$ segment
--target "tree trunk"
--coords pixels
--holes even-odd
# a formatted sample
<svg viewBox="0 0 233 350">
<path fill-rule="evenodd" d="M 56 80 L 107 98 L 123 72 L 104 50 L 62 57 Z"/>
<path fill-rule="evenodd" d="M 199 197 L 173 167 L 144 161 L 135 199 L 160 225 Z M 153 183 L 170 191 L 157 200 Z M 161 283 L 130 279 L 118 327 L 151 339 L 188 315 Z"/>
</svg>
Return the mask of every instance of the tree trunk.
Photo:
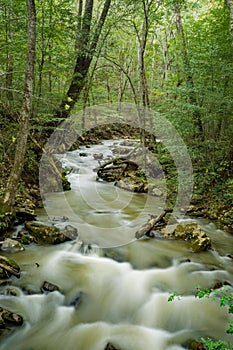
<svg viewBox="0 0 233 350">
<path fill-rule="evenodd" d="M 149 29 L 149 13 L 152 2 L 149 2 L 149 4 L 144 0 L 142 0 L 143 10 L 143 21 L 142 25 L 141 30 L 140 32 L 137 32 L 138 42 L 138 60 L 139 82 L 139 92 L 143 107 L 149 107 L 150 103 L 149 102 L 149 98 L 148 93 L 146 76 L 145 71 L 145 53 L 147 44 L 147 40 Z"/>
<path fill-rule="evenodd" d="M 186 40 L 183 28 L 179 1 L 174 4 L 175 15 L 176 21 L 176 25 L 179 38 L 180 46 L 183 62 L 185 73 L 186 85 L 188 89 L 190 89 L 189 97 L 189 101 L 192 105 L 197 106 L 198 104 L 197 98 L 194 89 L 195 91 L 195 86 L 193 77 L 191 71 L 190 63 L 189 58 L 187 47 Z M 198 137 L 204 138 L 204 134 L 202 122 L 200 114 L 196 109 L 193 113 L 194 123 L 195 128 L 196 126 L 197 132 L 198 133 L 196 133 Z"/>
<path fill-rule="evenodd" d="M 55 112 L 55 117 L 63 119 L 67 118 L 70 114 L 76 103 L 85 85 L 85 82 L 88 72 L 90 66 L 95 53 L 99 38 L 111 4 L 111 0 L 105 0 L 101 15 L 95 29 L 93 34 L 91 36 L 91 26 L 94 0 L 86 0 L 84 14 L 80 23 L 80 17 L 79 19 L 78 28 L 80 31 L 77 37 L 76 41 L 75 46 L 77 53 L 76 62 L 72 77 L 71 82 L 65 97 L 61 103 L 59 107 Z M 79 1 L 79 17 L 83 6 L 82 1 Z"/>
<path fill-rule="evenodd" d="M 36 13 L 35 4 L 34 0 L 26 0 L 28 16 L 28 40 L 27 57 L 25 77 L 24 92 L 22 107 L 20 115 L 20 122 L 15 153 L 14 163 L 7 183 L 5 195 L 4 199 L 4 203 L 8 205 L 12 210 L 15 203 L 15 199 L 18 186 L 20 179 L 22 173 L 26 149 L 27 140 L 28 134 L 28 130 L 29 120 L 32 108 L 33 85 L 34 81 L 35 48 L 36 44 Z"/>
<path fill-rule="evenodd" d="M 8 101 L 13 101 L 13 91 L 12 93 L 13 85 L 13 78 L 14 60 L 14 56 L 10 50 L 12 50 L 11 46 L 14 41 L 14 35 L 12 30 L 11 25 L 8 21 L 12 15 L 11 10 L 7 10 L 6 6 L 4 9 L 5 11 L 5 16 L 6 20 L 5 23 L 6 23 L 5 27 L 6 47 L 6 56 L 7 54 L 6 61 L 6 78 L 5 82 L 6 92 L 6 97 Z"/>
<path fill-rule="evenodd" d="M 232 38 L 232 48 L 233 46 L 233 0 L 226 0 L 227 5 L 229 9 L 230 21 L 230 34 Z"/>
</svg>

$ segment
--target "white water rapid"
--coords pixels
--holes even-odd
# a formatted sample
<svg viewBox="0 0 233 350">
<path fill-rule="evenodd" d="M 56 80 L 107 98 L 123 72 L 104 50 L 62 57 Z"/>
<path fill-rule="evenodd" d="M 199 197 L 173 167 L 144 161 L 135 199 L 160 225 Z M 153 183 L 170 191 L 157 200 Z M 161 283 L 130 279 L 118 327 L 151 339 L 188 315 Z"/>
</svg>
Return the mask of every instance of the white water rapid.
<svg viewBox="0 0 233 350">
<path fill-rule="evenodd" d="M 111 155 L 112 141 L 107 141 L 100 145 L 82 149 L 88 156 L 80 157 L 80 150 L 66 153 L 62 160 L 65 166 L 71 170 L 69 178 L 73 189 L 65 194 L 59 193 L 49 194 L 46 198 L 46 212 L 42 210 L 38 211 L 38 219 L 44 222 L 48 221 L 47 212 L 56 226 L 61 227 L 69 224 L 78 228 L 80 239 L 55 246 L 30 245 L 22 252 L 6 255 L 17 261 L 22 270 L 20 279 L 13 278 L 12 286 L 1 286 L 0 305 L 23 316 L 25 323 L 0 341 L 0 350 L 104 350 L 109 342 L 121 350 L 183 350 L 188 339 L 212 338 L 225 340 L 231 344 L 233 336 L 226 333 L 230 317 L 226 307 L 219 307 L 219 301 L 208 298 L 199 299 L 195 297 L 196 286 L 200 285 L 202 289 L 214 287 L 218 282 L 233 285 L 233 237 L 217 228 L 211 223 L 200 221 L 199 223 L 208 233 L 213 243 L 213 250 L 197 254 L 193 253 L 188 242 L 157 239 L 143 239 L 138 241 L 134 240 L 134 232 L 147 220 L 150 213 L 158 214 L 164 206 L 164 198 L 149 197 L 143 194 L 135 194 L 116 188 L 113 184 L 96 181 L 96 173 L 91 170 L 98 165 L 92 154 L 100 152 L 106 156 Z M 59 287 L 59 291 L 42 294 L 41 287 L 45 280 Z M 175 291 L 181 296 L 168 303 L 169 294 Z M 9 295 L 9 288 L 14 288 L 17 295 Z"/>
</svg>

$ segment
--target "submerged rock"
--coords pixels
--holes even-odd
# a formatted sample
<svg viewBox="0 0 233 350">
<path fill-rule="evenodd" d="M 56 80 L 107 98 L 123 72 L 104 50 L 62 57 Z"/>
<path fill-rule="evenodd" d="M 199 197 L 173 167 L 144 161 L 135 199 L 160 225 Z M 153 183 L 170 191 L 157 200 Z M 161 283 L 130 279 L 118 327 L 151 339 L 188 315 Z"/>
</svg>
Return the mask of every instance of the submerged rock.
<svg viewBox="0 0 233 350">
<path fill-rule="evenodd" d="M 108 343 L 105 348 L 104 350 L 122 350 L 119 348 L 114 346 L 113 344 L 109 343 Z"/>
<path fill-rule="evenodd" d="M 47 293 L 53 292 L 55 291 L 59 291 L 59 287 L 47 281 L 44 281 L 41 287 L 41 291 L 46 294 Z"/>
<path fill-rule="evenodd" d="M 80 305 L 82 302 L 85 295 L 83 292 L 80 292 L 74 300 L 73 299 L 69 305 L 70 306 L 72 306 L 76 308 L 77 309 Z"/>
<path fill-rule="evenodd" d="M 108 182 L 117 181 L 123 178 L 128 177 L 129 177 L 129 172 L 135 172 L 138 168 L 139 166 L 135 163 L 129 160 L 123 158 L 117 157 L 106 162 L 97 169 L 97 173 L 98 177 Z"/>
<path fill-rule="evenodd" d="M 68 240 L 72 240 L 74 236 L 77 237 L 77 229 L 72 227 L 72 231 L 70 225 L 66 226 L 67 228 L 68 229 L 65 228 L 61 230 L 53 226 L 50 226 L 46 225 L 36 222 L 25 222 L 25 227 L 33 237 L 35 237 L 38 242 L 48 244 L 57 244 L 62 243 Z"/>
<path fill-rule="evenodd" d="M 0 278 L 3 279 L 7 279 L 11 276 L 13 275 L 17 277 L 18 279 L 20 276 L 20 268 L 18 264 L 13 260 L 9 258 L 2 256 L 0 256 Z"/>
</svg>

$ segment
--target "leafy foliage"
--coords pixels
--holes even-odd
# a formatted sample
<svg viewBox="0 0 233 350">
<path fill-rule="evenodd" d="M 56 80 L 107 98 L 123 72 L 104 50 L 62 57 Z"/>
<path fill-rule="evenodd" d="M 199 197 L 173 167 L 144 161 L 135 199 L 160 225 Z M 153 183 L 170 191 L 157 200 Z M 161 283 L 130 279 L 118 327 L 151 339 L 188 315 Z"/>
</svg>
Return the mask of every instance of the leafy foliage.
<svg viewBox="0 0 233 350">
<path fill-rule="evenodd" d="M 205 289 L 201 289 L 200 285 L 195 286 L 197 290 L 195 296 L 195 297 L 200 299 L 205 298 L 209 298 L 213 300 L 219 300 L 219 307 L 228 307 L 228 314 L 233 314 L 233 292 L 230 292 L 229 286 L 224 286 L 220 289 L 214 290 L 216 289 L 211 289 L 207 288 Z M 222 340 L 214 340 L 210 338 L 201 338 L 204 345 L 210 350 L 232 350 L 233 346 Z M 180 300 L 181 296 L 175 291 L 171 292 L 168 298 L 168 302 L 174 301 L 176 299 Z M 233 321 L 230 321 L 226 333 L 233 334 Z"/>
</svg>

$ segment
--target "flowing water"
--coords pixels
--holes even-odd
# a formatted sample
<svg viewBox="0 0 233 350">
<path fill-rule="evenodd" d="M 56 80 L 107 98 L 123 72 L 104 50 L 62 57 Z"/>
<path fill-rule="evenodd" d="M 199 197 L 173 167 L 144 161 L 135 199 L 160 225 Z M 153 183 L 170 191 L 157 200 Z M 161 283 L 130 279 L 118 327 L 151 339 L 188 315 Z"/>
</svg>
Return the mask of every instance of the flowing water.
<svg viewBox="0 0 233 350">
<path fill-rule="evenodd" d="M 23 326 L 1 340 L 0 350 L 104 350 L 107 344 L 111 343 L 121 350 L 176 350 L 185 348 L 183 344 L 190 338 L 211 337 L 217 339 L 221 338 L 232 344 L 232 336 L 226 333 L 229 317 L 226 307 L 219 307 L 219 302 L 207 298 L 199 299 L 195 297 L 195 286 L 199 284 L 203 288 L 212 288 L 217 282 L 233 284 L 233 237 L 215 227 L 212 223 L 202 221 L 198 222 L 209 234 L 213 243 L 213 250 L 197 254 L 193 253 L 188 242 L 157 239 L 143 239 L 136 241 L 133 234 L 148 218 L 148 213 L 159 214 L 164 206 L 164 198 L 149 197 L 143 194 L 135 194 L 116 188 L 112 184 L 96 181 L 96 173 L 92 171 L 98 164 L 92 155 L 99 152 L 104 153 L 104 157 L 112 156 L 111 151 L 113 141 L 108 141 L 84 150 L 88 157 L 80 157 L 80 151 L 69 152 L 61 158 L 65 166 L 70 169 L 69 179 L 73 188 L 70 192 L 48 194 L 45 199 L 45 210 L 38 211 L 38 219 L 44 222 L 51 221 L 60 228 L 68 224 L 78 227 L 79 239 L 55 246 L 30 245 L 22 252 L 9 255 L 18 262 L 22 271 L 20 279 L 12 279 L 17 296 L 9 295 L 9 287 L 1 287 L 0 305 L 22 315 L 25 321 Z M 41 287 L 45 280 L 59 287 L 59 291 L 45 294 L 41 294 Z M 168 303 L 169 294 L 177 291 L 182 296 Z"/>
</svg>

